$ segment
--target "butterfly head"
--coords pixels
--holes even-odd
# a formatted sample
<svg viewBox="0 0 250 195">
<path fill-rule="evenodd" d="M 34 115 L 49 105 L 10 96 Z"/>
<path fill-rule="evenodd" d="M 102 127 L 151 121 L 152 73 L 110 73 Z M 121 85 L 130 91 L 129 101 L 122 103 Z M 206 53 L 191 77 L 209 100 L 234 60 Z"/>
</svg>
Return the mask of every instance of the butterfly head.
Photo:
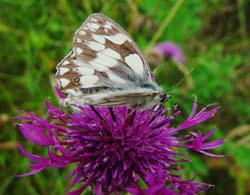
<svg viewBox="0 0 250 195">
<path fill-rule="evenodd" d="M 161 104 L 162 104 L 169 100 L 171 97 L 170 95 L 165 93 L 161 93 L 160 96 L 160 100 L 159 100 Z"/>
<path fill-rule="evenodd" d="M 155 97 L 155 101 L 157 101 L 157 103 L 153 105 L 154 106 L 150 109 L 153 111 L 157 111 L 159 108 L 163 108 L 163 104 L 169 99 L 172 97 L 170 95 L 165 93 L 162 91 L 156 96 L 158 97 Z"/>
</svg>

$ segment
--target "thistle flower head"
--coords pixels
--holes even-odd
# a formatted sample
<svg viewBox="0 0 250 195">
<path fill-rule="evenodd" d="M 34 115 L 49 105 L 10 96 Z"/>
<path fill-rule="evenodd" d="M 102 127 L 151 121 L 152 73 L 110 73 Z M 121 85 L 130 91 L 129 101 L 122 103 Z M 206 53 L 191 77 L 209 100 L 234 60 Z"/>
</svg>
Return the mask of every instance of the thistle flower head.
<svg viewBox="0 0 250 195">
<path fill-rule="evenodd" d="M 184 61 L 184 57 L 182 52 L 180 48 L 176 44 L 172 42 L 167 41 L 165 42 L 164 42 L 157 44 L 154 48 L 155 51 L 162 55 L 168 55 L 175 61 L 182 64 Z"/>
<path fill-rule="evenodd" d="M 164 41 L 166 42 L 162 42 L 156 45 L 149 50 L 147 54 L 147 60 L 150 65 L 151 69 L 152 70 L 156 69 L 164 58 L 164 57 L 168 57 L 176 63 L 181 64 L 183 65 L 184 61 L 184 56 L 181 50 L 178 45 L 174 43 L 169 41 Z"/>
<path fill-rule="evenodd" d="M 132 110 L 125 106 L 120 106 L 109 108 L 105 107 L 81 106 L 75 110 L 64 108 L 65 109 L 58 108 L 47 102 L 46 103 L 48 114 L 46 118 L 42 118 L 29 112 L 22 116 L 15 117 L 23 121 L 19 125 L 19 129 L 23 135 L 28 141 L 40 146 L 48 149 L 48 157 L 43 157 L 28 153 L 19 143 L 19 150 L 28 158 L 34 162 L 34 164 L 30 164 L 31 172 L 18 176 L 26 176 L 34 174 L 46 168 L 50 167 L 61 168 L 73 163 L 75 167 L 67 178 L 73 178 L 69 190 L 78 183 L 82 184 L 80 188 L 74 191 L 69 192 L 70 195 L 76 194 L 80 194 L 90 185 L 97 195 L 114 193 L 129 192 L 133 194 L 167 194 L 171 195 L 182 194 L 180 195 L 188 194 L 192 195 L 199 191 L 207 189 L 210 185 L 203 183 L 199 183 L 192 180 L 184 180 L 182 177 L 182 171 L 180 164 L 190 163 L 187 153 L 180 153 L 177 148 L 185 148 L 189 150 L 193 150 L 214 157 L 221 157 L 207 151 L 223 144 L 223 140 L 219 139 L 211 142 L 205 142 L 213 134 L 214 130 L 212 130 L 205 136 L 195 133 L 178 135 L 178 133 L 203 122 L 212 117 L 218 111 L 218 107 L 209 110 L 205 108 L 196 113 L 197 105 L 195 100 L 190 116 L 184 122 L 177 126 L 172 125 L 173 121 L 179 113 L 176 106 L 172 109 L 171 113 L 161 108 L 155 112 L 151 112 L 144 110 Z M 148 187 L 146 189 L 142 189 L 139 184 L 140 179 L 144 181 Z"/>
</svg>

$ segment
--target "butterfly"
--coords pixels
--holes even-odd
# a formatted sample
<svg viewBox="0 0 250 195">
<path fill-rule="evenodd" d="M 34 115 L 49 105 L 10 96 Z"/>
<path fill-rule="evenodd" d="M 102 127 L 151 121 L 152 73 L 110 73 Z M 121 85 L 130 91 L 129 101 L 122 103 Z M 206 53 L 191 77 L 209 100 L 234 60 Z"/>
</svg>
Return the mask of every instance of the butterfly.
<svg viewBox="0 0 250 195">
<path fill-rule="evenodd" d="M 86 20 L 76 32 L 73 38 L 73 47 L 69 54 L 64 57 L 57 65 L 57 71 L 55 77 L 58 89 L 68 94 L 66 98 L 62 100 L 62 105 L 83 105 L 106 106 L 127 105 L 133 108 L 149 108 L 147 107 L 161 104 L 167 100 L 170 96 L 164 92 L 162 88 L 152 79 L 150 69 L 140 51 L 130 36 L 115 22 L 106 16 L 100 13 L 96 13 L 89 16 Z"/>
</svg>

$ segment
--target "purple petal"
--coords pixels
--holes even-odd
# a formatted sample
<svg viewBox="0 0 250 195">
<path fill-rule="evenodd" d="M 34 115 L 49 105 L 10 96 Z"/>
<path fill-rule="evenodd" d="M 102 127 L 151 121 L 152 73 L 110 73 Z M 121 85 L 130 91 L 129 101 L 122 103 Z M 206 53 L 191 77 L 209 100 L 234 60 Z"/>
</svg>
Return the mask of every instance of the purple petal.
<svg viewBox="0 0 250 195">
<path fill-rule="evenodd" d="M 186 182 L 182 177 L 182 169 L 179 164 L 183 164 L 191 162 L 187 154 L 180 153 L 177 149 L 179 147 L 193 150 L 212 157 L 221 157 L 217 155 L 204 151 L 219 147 L 224 141 L 221 139 L 205 142 L 211 137 L 215 130 L 213 129 L 203 136 L 195 132 L 181 136 L 178 135 L 177 132 L 201 123 L 210 118 L 217 112 L 218 108 L 211 109 L 205 108 L 196 113 L 197 107 L 197 102 L 195 98 L 191 114 L 181 125 L 174 127 L 172 125 L 173 120 L 178 116 L 179 112 L 175 106 L 170 116 L 168 110 L 160 109 L 155 112 L 149 112 L 145 110 L 132 110 L 125 106 L 119 106 L 110 108 L 104 107 L 84 106 L 78 106 L 77 111 L 66 108 L 60 109 L 51 104 L 47 101 L 45 102 L 48 112 L 46 118 L 41 118 L 31 113 L 25 113 L 25 116 L 15 117 L 24 122 L 19 125 L 19 129 L 27 140 L 46 149 L 49 157 L 43 157 L 28 153 L 20 144 L 18 146 L 23 155 L 33 161 L 29 166 L 32 171 L 18 176 L 27 176 L 38 172 L 48 167 L 62 168 L 74 163 L 75 167 L 72 172 L 68 175 L 67 179 L 72 178 L 71 183 L 68 188 L 69 191 L 80 182 L 81 188 L 68 193 L 70 195 L 81 194 L 87 186 L 92 186 L 95 194 L 99 195 L 104 194 L 118 194 L 128 191 L 135 194 L 167 194 L 171 195 L 184 194 L 188 194 L 193 195 L 200 191 L 205 190 L 205 186 L 191 180 Z M 141 189 L 137 182 L 139 176 L 149 187 Z M 175 176 L 172 172 L 178 173 Z"/>
<path fill-rule="evenodd" d="M 54 90 L 57 96 L 62 99 L 65 99 L 66 97 L 60 90 L 59 88 L 55 87 L 54 86 Z"/>
</svg>

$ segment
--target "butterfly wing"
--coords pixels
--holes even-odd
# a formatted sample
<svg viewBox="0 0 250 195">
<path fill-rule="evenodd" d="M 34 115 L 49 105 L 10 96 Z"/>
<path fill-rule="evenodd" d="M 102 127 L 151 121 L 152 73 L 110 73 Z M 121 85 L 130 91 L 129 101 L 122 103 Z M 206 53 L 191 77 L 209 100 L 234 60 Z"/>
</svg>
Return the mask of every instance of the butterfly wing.
<svg viewBox="0 0 250 195">
<path fill-rule="evenodd" d="M 81 105 L 83 104 L 99 106 L 109 106 L 124 105 L 128 105 L 133 108 L 141 108 L 147 106 L 151 104 L 153 105 L 159 103 L 160 99 L 160 96 L 159 91 L 151 90 L 153 89 L 141 88 L 134 88 L 136 89 L 131 88 L 133 89 L 116 90 L 103 92 L 88 94 L 90 95 L 84 95 L 83 99 L 76 96 L 71 96 L 70 94 L 67 98 L 62 100 L 62 105 L 67 105 L 68 103 L 76 105 Z"/>
<path fill-rule="evenodd" d="M 130 36 L 117 24 L 112 20 L 102 14 L 99 13 L 90 15 L 87 19 L 76 32 L 73 41 L 73 49 L 57 66 L 57 71 L 56 76 L 57 86 L 63 91 L 69 94 L 69 98 L 83 98 L 82 102 L 84 102 L 84 97 L 89 98 L 91 95 L 100 93 L 104 94 L 108 92 L 113 93 L 118 93 L 115 91 L 124 91 L 128 88 L 135 89 L 128 92 L 131 93 L 137 93 L 137 89 L 147 83 L 152 83 L 150 71 L 146 62 L 138 48 Z M 113 100 L 110 105 L 114 103 L 117 100 Z"/>
</svg>

